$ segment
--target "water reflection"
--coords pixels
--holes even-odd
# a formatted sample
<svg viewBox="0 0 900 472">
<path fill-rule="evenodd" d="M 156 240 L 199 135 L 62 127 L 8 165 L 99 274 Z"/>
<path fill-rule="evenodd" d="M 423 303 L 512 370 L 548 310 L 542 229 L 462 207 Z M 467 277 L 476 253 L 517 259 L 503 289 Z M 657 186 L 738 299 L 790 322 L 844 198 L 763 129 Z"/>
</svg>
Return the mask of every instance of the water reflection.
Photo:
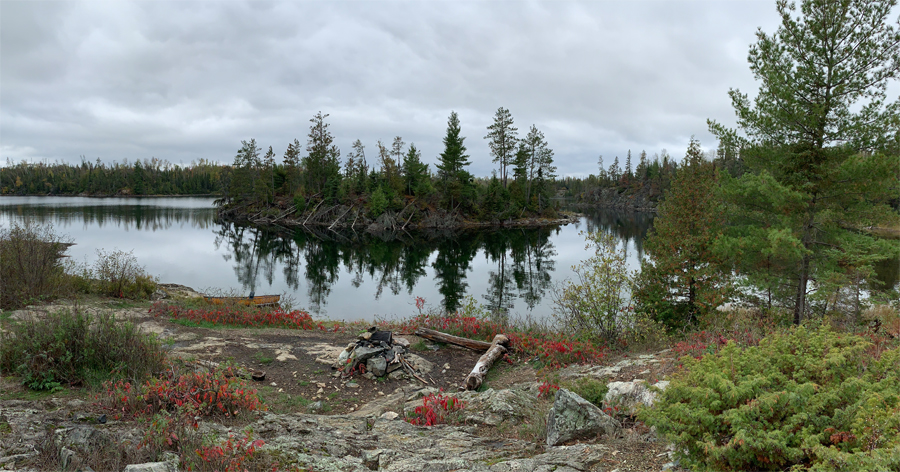
<svg viewBox="0 0 900 472">
<path fill-rule="evenodd" d="M 55 205 L 59 200 L 66 197 L 2 197 L 0 201 L 0 210 L 11 219 L 21 221 L 27 218 L 42 224 L 52 224 L 58 228 L 67 228 L 79 225 L 83 228 L 103 229 L 110 226 L 130 230 L 160 231 L 185 226 L 205 229 L 214 226 L 214 212 L 211 206 L 185 206 L 187 199 L 168 198 L 164 199 L 104 199 L 69 197 L 80 202 L 76 205 Z"/>
<path fill-rule="evenodd" d="M 626 252 L 629 246 L 633 246 L 637 253 L 637 259 L 640 260 L 644 256 L 643 243 L 655 215 L 648 213 L 611 211 L 607 209 L 591 208 L 578 208 L 577 211 L 587 216 L 582 221 L 586 232 L 601 231 L 614 234 L 625 243 Z"/>
<path fill-rule="evenodd" d="M 328 303 L 334 286 L 340 282 L 342 274 L 348 275 L 352 286 L 359 288 L 367 278 L 375 282 L 375 300 L 380 299 L 385 290 L 394 295 L 413 295 L 415 289 L 431 270 L 445 309 L 455 310 L 468 291 L 467 276 L 477 255 L 482 252 L 492 265 L 484 299 L 492 310 L 507 311 L 514 306 L 516 299 L 522 299 L 529 310 L 539 303 L 550 286 L 556 252 L 550 238 L 552 230 L 547 228 L 535 229 L 468 231 L 453 233 L 406 233 L 376 236 L 365 233 L 344 233 L 316 231 L 305 228 L 294 231 L 252 228 L 226 224 L 215 229 L 216 249 L 225 248 L 225 256 L 232 264 L 235 275 L 245 292 L 256 291 L 262 283 L 272 286 L 276 268 L 280 267 L 284 281 L 292 291 L 299 291 L 304 281 L 311 310 L 318 312 Z"/>
<path fill-rule="evenodd" d="M 552 310 L 551 287 L 574 275 L 569 267 L 589 257 L 580 231 L 603 231 L 616 235 L 629 253 L 628 268 L 637 270 L 644 251 L 642 243 L 652 222 L 652 214 L 580 209 L 586 215 L 577 224 L 556 228 L 489 230 L 457 232 L 404 233 L 376 236 L 360 233 L 339 233 L 322 229 L 295 230 L 277 229 L 263 230 L 215 223 L 211 198 L 180 198 L 104 199 L 61 197 L 0 197 L 0 226 L 27 219 L 51 224 L 76 242 L 69 252 L 73 260 L 93 260 L 97 249 L 132 251 L 141 263 L 164 282 L 184 284 L 199 290 L 216 289 L 293 295 L 297 306 L 326 317 L 331 311 L 336 319 L 370 319 L 374 316 L 408 315 L 414 311 L 413 297 L 422 296 L 432 305 L 452 310 L 458 307 L 466 296 L 471 296 L 492 310 L 531 315 L 538 319 L 549 317 Z M 890 287 L 897 287 L 900 274 L 897 258 L 876 265 L 876 275 Z"/>
</svg>

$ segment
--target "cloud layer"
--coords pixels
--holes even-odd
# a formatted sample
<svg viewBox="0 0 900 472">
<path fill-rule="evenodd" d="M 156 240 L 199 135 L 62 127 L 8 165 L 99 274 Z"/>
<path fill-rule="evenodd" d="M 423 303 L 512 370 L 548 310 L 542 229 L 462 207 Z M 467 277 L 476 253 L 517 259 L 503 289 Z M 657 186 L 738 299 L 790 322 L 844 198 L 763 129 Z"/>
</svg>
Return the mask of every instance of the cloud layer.
<svg viewBox="0 0 900 472">
<path fill-rule="evenodd" d="M 2 131 L 2 158 L 78 162 L 81 156 L 110 162 L 154 157 L 184 164 L 201 159 L 230 163 L 242 139 L 254 138 L 280 155 L 293 138 L 305 142 L 310 119 L 318 110 L 326 113 L 337 143 L 345 155 L 358 137 L 372 154 L 378 139 L 388 143 L 397 135 L 421 149 L 426 162 L 436 162 L 451 109 L 459 112 L 475 175 L 488 175 L 493 167 L 484 136 L 498 106 L 510 109 L 522 136 L 533 123 L 544 133 L 555 152 L 560 175 L 596 173 L 597 155 L 625 157 L 626 151 L 655 153 L 664 148 L 681 157 L 692 134 L 708 147 L 716 146 L 706 128 L 706 118 L 734 123 L 727 89 L 757 90 L 745 58 L 758 26 L 774 32 L 778 19 L 773 1 L 729 1 L 455 2 L 98 2 L 0 1 L 0 127 Z"/>
</svg>

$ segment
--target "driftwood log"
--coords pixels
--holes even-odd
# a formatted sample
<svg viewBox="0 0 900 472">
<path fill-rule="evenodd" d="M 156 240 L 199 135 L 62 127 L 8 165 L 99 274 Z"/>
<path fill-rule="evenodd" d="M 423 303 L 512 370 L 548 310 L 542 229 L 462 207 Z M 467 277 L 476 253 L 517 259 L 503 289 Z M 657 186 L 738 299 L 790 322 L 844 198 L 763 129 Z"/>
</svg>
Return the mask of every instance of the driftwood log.
<svg viewBox="0 0 900 472">
<path fill-rule="evenodd" d="M 442 342 L 467 348 L 475 351 L 482 352 L 489 350 L 494 345 L 491 343 L 468 339 L 425 328 L 419 328 L 413 333 L 417 336 L 434 341 Z M 508 344 L 508 338 L 506 343 Z"/>
<path fill-rule="evenodd" d="M 509 344 L 509 339 L 505 335 L 497 334 L 494 338 L 490 348 L 480 357 L 472 371 L 466 378 L 464 382 L 464 386 L 465 390 L 475 390 L 480 387 L 483 382 L 484 377 L 492 366 L 507 350 L 505 346 Z"/>
</svg>

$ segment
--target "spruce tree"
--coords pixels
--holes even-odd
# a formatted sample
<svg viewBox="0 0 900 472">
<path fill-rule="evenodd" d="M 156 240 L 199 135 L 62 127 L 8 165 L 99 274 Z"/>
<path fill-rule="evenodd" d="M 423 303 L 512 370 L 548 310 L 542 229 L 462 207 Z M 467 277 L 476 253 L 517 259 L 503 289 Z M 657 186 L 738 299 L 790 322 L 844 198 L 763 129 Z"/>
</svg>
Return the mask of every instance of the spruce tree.
<svg viewBox="0 0 900 472">
<path fill-rule="evenodd" d="M 456 112 L 452 111 L 448 121 L 447 133 L 443 140 L 445 149 L 439 156 L 439 161 L 437 165 L 439 182 L 443 198 L 449 209 L 455 209 L 471 180 L 471 175 L 466 171 L 466 167 L 471 163 L 467 160 L 469 156 L 465 154 L 466 148 L 463 143 L 465 138 L 460 135 L 461 130 L 458 116 Z"/>
</svg>

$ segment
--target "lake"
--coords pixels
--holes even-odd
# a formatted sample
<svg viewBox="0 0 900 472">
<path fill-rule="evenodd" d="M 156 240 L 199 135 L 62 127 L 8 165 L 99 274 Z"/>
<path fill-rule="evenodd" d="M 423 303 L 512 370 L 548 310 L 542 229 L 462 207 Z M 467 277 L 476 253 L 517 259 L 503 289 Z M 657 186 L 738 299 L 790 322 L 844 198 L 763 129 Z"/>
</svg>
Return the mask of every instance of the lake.
<svg viewBox="0 0 900 472">
<path fill-rule="evenodd" d="M 0 197 L 0 225 L 8 226 L 11 221 L 33 220 L 42 224 L 52 224 L 57 233 L 69 236 L 76 244 L 67 252 L 75 262 L 93 263 L 98 249 L 131 251 L 150 274 L 157 276 L 161 282 L 185 285 L 202 292 L 232 291 L 236 294 L 281 294 L 292 298 L 294 307 L 305 309 L 319 317 L 340 320 L 367 320 L 406 317 L 416 313 L 415 297 L 422 297 L 428 306 L 454 309 L 468 296 L 489 307 L 506 309 L 512 317 L 551 318 L 553 287 L 573 275 L 571 267 L 591 255 L 580 232 L 599 230 L 615 234 L 627 250 L 629 267 L 637 270 L 642 252 L 642 242 L 652 222 L 652 214 L 589 210 L 577 223 L 554 228 L 524 228 L 468 231 L 453 233 L 404 234 L 390 240 L 362 233 L 336 233 L 319 227 L 314 230 L 262 230 L 215 223 L 212 198 L 179 197 L 157 198 L 11 197 Z"/>
</svg>

